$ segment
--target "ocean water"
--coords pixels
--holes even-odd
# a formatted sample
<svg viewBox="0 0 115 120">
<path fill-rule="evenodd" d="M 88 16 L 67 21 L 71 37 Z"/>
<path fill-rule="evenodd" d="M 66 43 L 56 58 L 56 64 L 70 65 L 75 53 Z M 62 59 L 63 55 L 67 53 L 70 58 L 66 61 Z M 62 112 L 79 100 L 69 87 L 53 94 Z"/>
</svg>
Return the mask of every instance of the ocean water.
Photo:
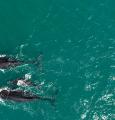
<svg viewBox="0 0 115 120">
<path fill-rule="evenodd" d="M 50 103 L 42 101 L 36 101 L 25 103 L 19 103 L 8 101 L 4 101 L 0 98 L 0 120 L 115 120 L 115 113 L 114 109 L 115 105 L 115 5 L 114 7 L 115 1 L 113 0 L 0 0 L 0 54 L 13 55 L 21 59 L 27 60 L 31 60 L 36 59 L 42 51 L 43 57 L 41 61 L 42 67 L 41 71 L 38 66 L 32 65 L 24 65 L 17 67 L 13 69 L 4 70 L 0 70 L 0 87 L 7 86 L 7 81 L 15 79 L 26 75 L 30 75 L 33 81 L 42 82 L 44 81 L 45 85 L 50 92 L 45 89 L 43 94 L 53 94 L 53 87 L 57 88 L 59 91 L 56 98 L 56 107 L 52 106 Z"/>
</svg>

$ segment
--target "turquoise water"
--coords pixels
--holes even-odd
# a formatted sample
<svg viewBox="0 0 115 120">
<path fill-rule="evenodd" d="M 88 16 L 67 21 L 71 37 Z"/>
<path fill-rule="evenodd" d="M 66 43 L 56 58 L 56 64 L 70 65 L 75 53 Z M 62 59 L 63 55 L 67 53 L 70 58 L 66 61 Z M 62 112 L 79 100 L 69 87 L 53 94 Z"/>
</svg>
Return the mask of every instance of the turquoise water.
<svg viewBox="0 0 115 120">
<path fill-rule="evenodd" d="M 0 54 L 11 54 L 25 60 L 34 59 L 38 56 L 39 52 L 43 52 L 43 58 L 42 62 L 43 66 L 43 70 L 41 73 L 36 66 L 32 65 L 27 65 L 4 71 L 0 71 L 0 86 L 5 86 L 7 81 L 15 79 L 26 74 L 31 74 L 33 80 L 39 81 L 43 81 L 50 86 L 51 83 L 59 89 L 59 92 L 56 101 L 56 105 L 55 109 L 50 103 L 40 101 L 36 101 L 28 103 L 22 103 L 8 102 L 0 101 L 0 120 L 111 120 L 115 119 L 114 112 L 115 98 L 114 94 L 115 80 L 115 14 L 114 0 L 55 0 L 9 0 L 0 0 Z"/>
</svg>

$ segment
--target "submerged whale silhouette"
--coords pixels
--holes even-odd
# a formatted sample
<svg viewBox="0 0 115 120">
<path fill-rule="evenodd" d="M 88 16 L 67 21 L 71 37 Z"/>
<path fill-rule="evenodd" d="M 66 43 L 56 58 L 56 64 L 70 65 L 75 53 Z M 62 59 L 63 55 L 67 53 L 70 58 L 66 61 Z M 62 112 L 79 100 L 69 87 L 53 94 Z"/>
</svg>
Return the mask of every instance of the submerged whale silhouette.
<svg viewBox="0 0 115 120">
<path fill-rule="evenodd" d="M 21 90 L 1 90 L 0 93 L 0 98 L 6 100 L 10 100 L 18 102 L 24 102 L 36 100 L 42 100 L 52 102 L 56 101 L 55 100 L 55 98 L 54 97 L 44 96 L 40 96 L 32 94 L 32 93 Z"/>
</svg>

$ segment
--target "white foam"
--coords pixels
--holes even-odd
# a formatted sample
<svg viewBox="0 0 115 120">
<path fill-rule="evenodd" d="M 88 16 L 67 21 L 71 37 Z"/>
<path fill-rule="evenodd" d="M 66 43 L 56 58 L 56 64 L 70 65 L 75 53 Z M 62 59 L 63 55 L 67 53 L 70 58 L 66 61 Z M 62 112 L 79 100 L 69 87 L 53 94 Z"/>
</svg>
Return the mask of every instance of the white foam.
<svg viewBox="0 0 115 120">
<path fill-rule="evenodd" d="M 40 85 L 44 85 L 44 81 L 40 83 Z"/>
<path fill-rule="evenodd" d="M 1 72 L 5 73 L 5 69 L 0 69 Z"/>
<path fill-rule="evenodd" d="M 96 112 L 93 116 L 93 119 L 95 120 L 99 120 L 99 117 Z"/>
<path fill-rule="evenodd" d="M 101 100 L 102 100 L 106 101 L 114 95 L 112 94 L 108 94 L 103 96 L 102 95 Z"/>
<path fill-rule="evenodd" d="M 5 88 L 0 88 L 0 92 L 3 90 L 9 90 L 9 88 L 7 87 L 3 87 Z"/>
<path fill-rule="evenodd" d="M 85 119 L 86 118 L 86 114 L 82 114 L 81 117 L 81 119 Z"/>
<path fill-rule="evenodd" d="M 29 73 L 27 74 L 25 74 L 25 80 L 31 79 L 31 74 Z"/>
<path fill-rule="evenodd" d="M 0 89 L 0 93 L 2 90 L 4 89 Z"/>
<path fill-rule="evenodd" d="M 91 91 L 92 89 L 91 85 L 86 85 L 85 88 L 86 91 Z"/>
<path fill-rule="evenodd" d="M 108 117 L 104 115 L 101 116 L 102 120 L 108 120 Z"/>
<path fill-rule="evenodd" d="M 112 80 L 115 80 L 115 76 L 114 77 L 113 75 Z"/>
<path fill-rule="evenodd" d="M 20 86 L 27 86 L 27 84 L 22 80 L 18 80 L 17 85 Z"/>
<path fill-rule="evenodd" d="M 7 55 L 3 54 L 1 55 L 0 56 L 1 57 L 5 57 Z"/>
</svg>

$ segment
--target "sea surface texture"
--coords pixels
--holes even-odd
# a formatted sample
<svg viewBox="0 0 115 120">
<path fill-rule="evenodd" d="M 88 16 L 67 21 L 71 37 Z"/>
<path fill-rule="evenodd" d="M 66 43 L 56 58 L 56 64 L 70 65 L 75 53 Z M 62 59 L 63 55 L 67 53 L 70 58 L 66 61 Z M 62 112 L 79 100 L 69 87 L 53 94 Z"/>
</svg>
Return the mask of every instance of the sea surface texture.
<svg viewBox="0 0 115 120">
<path fill-rule="evenodd" d="M 7 82 L 15 79 L 20 78 L 25 76 L 26 78 L 31 77 L 32 81 L 43 85 L 41 90 L 37 90 L 31 89 L 36 94 L 54 96 L 56 97 L 55 105 L 52 105 L 50 102 L 37 100 L 36 101 L 21 103 L 12 101 L 8 101 L 0 99 L 0 120 L 115 120 L 115 77 L 115 0 L 0 0 L 0 54 L 12 55 L 19 59 L 27 61 L 37 60 L 38 56 L 41 54 L 40 65 L 30 64 L 26 64 L 19 66 L 15 68 L 11 68 L 6 70 L 0 69 L 0 88 L 7 86 Z M 58 91 L 55 96 L 55 90 Z"/>
</svg>

